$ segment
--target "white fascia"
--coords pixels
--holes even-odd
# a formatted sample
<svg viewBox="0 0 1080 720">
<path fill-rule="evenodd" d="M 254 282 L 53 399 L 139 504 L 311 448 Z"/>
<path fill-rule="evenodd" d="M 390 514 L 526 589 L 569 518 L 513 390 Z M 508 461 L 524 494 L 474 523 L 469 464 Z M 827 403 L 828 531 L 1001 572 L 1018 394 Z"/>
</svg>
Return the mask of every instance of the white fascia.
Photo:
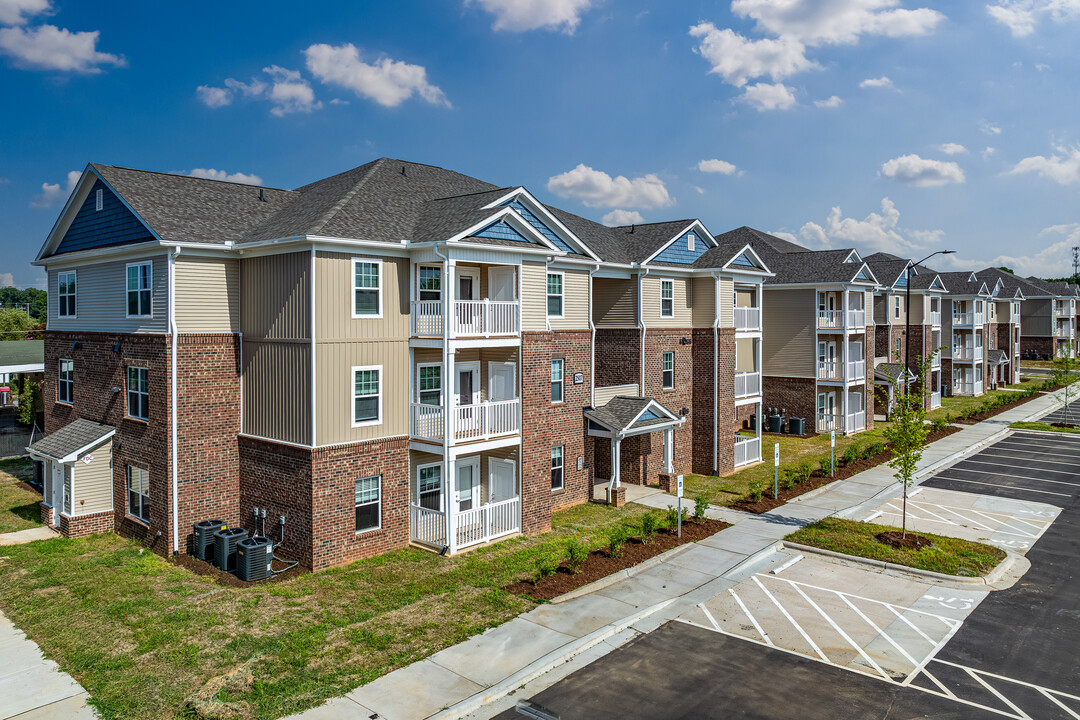
<svg viewBox="0 0 1080 720">
<path fill-rule="evenodd" d="M 516 199 L 524 199 L 527 207 L 550 227 L 555 227 L 563 239 L 586 253 L 595 261 L 602 260 L 591 249 L 555 216 L 527 190 L 523 187 L 519 187 L 504 195 L 481 209 L 493 209 Z"/>
<path fill-rule="evenodd" d="M 759 273 L 763 276 L 772 277 L 776 275 L 768 269 L 767 265 L 759 255 L 754 250 L 750 244 L 747 244 L 741 249 L 731 256 L 733 257 L 720 269 L 733 271 L 742 273 L 753 272 Z M 741 255 L 749 253 L 752 258 L 758 265 L 760 269 L 759 271 L 750 271 L 741 269 L 743 266 L 731 266 L 732 262 Z"/>
<path fill-rule="evenodd" d="M 49 256 L 42 260 L 34 260 L 31 264 L 37 266 L 48 266 L 61 269 L 71 266 L 80 267 L 87 264 L 87 260 L 98 261 L 115 260 L 142 257 L 152 254 L 156 251 L 167 252 L 167 247 L 157 241 L 151 241 L 129 245 L 114 246 L 73 252 L 54 256 Z"/>
<path fill-rule="evenodd" d="M 716 247 L 718 244 L 709 231 L 700 220 L 695 219 L 666 242 L 656 251 L 641 263 L 643 265 L 647 264 L 669 247 L 673 243 L 696 226 L 700 231 L 701 238 L 706 242 L 707 246 Z"/>
</svg>

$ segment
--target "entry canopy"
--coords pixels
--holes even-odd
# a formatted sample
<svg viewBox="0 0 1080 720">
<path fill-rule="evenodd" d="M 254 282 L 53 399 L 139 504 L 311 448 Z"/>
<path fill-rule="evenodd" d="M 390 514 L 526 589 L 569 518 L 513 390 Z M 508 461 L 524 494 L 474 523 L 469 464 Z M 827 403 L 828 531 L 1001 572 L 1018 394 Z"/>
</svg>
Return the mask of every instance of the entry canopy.
<svg viewBox="0 0 1080 720">
<path fill-rule="evenodd" d="M 998 349 L 996 350 L 989 350 L 987 353 L 987 360 L 990 365 L 1005 365 L 1009 364 L 1008 354 L 1003 350 Z"/>
<path fill-rule="evenodd" d="M 72 462 L 85 452 L 92 449 L 113 436 L 117 430 L 113 426 L 79 418 L 64 427 L 32 444 L 27 450 L 36 459 L 47 459 L 63 463 Z"/>
<path fill-rule="evenodd" d="M 603 406 L 585 411 L 585 415 L 589 422 L 589 434 L 596 436 L 632 436 L 681 426 L 685 419 L 667 409 L 654 399 L 646 397 L 616 396 Z"/>
</svg>

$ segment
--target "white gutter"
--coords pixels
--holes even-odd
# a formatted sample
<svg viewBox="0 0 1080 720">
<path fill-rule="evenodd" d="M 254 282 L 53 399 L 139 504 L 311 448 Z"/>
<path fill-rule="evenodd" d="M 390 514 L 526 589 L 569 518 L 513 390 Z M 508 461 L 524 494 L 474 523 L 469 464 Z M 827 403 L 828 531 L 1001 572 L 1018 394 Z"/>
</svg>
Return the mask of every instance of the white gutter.
<svg viewBox="0 0 1080 720">
<path fill-rule="evenodd" d="M 719 273 L 713 273 L 714 283 L 714 318 L 713 323 L 714 337 L 713 360 L 713 438 L 713 472 L 719 475 L 718 458 L 718 348 L 719 310 L 720 296 Z"/>
<path fill-rule="evenodd" d="M 173 554 L 178 554 L 179 550 L 178 487 L 178 414 L 177 405 L 178 401 L 177 378 L 178 327 L 176 322 L 175 303 L 175 262 L 182 249 L 176 246 L 169 256 L 168 299 L 168 319 L 172 346 L 170 355 L 171 369 L 170 375 L 171 415 L 171 459 Z"/>
<path fill-rule="evenodd" d="M 595 391 L 596 383 L 595 379 L 596 365 L 596 336 L 597 332 L 593 317 L 593 275 L 600 270 L 600 263 L 597 263 L 589 273 L 588 321 L 591 332 L 591 354 L 590 377 L 590 406 L 595 407 Z"/>
<path fill-rule="evenodd" d="M 643 268 L 644 272 L 639 272 L 637 276 L 638 322 L 638 326 L 641 330 L 640 341 L 640 361 L 639 392 L 640 396 L 644 397 L 645 362 L 645 341 L 647 330 L 643 316 L 643 290 L 642 281 L 644 277 L 648 275 L 650 268 Z"/>
<path fill-rule="evenodd" d="M 310 420 L 311 434 L 310 443 L 312 447 L 317 447 L 317 395 L 316 372 L 316 339 L 315 316 L 316 294 L 316 263 L 315 250 L 311 247 L 310 256 L 310 277 L 309 281 L 310 291 L 309 299 L 310 305 L 310 325 L 309 329 L 310 339 Z M 383 382 L 383 378 L 379 377 L 380 383 Z"/>
</svg>

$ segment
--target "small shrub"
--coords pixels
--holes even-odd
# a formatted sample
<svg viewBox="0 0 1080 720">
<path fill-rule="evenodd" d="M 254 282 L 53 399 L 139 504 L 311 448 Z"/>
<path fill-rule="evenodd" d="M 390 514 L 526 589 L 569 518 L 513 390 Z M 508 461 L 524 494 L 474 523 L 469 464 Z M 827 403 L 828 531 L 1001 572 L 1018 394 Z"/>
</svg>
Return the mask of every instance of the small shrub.
<svg viewBox="0 0 1080 720">
<path fill-rule="evenodd" d="M 813 464 L 810 460 L 799 462 L 795 467 L 798 482 L 804 482 L 809 479 L 813 472 Z"/>
<path fill-rule="evenodd" d="M 782 489 L 794 489 L 798 479 L 797 470 L 792 467 L 784 467 L 779 474 L 779 484 Z"/>
<path fill-rule="evenodd" d="M 751 480 L 748 485 L 748 496 L 753 502 L 757 502 L 762 499 L 763 489 L 763 484 L 761 480 Z"/>
<path fill-rule="evenodd" d="M 830 456 L 822 459 L 819 464 L 821 476 L 826 477 L 830 476 L 834 469 L 833 465 L 834 465 L 832 457 Z"/>
<path fill-rule="evenodd" d="M 659 515 L 653 511 L 649 511 L 641 518 L 641 539 L 643 543 L 648 544 L 655 536 L 660 528 L 661 523 L 661 519 Z"/>
<path fill-rule="evenodd" d="M 609 530 L 608 537 L 608 553 L 610 557 L 617 558 L 622 556 L 624 546 L 629 536 L 629 530 L 623 525 L 617 525 Z"/>
<path fill-rule="evenodd" d="M 679 521 L 680 511 L 677 507 L 669 505 L 668 504 L 666 514 L 666 526 L 669 528 L 676 527 Z M 684 523 L 688 522 L 688 508 L 681 508 L 682 522 Z"/>
<path fill-rule="evenodd" d="M 948 424 L 946 420 L 939 418 L 931 421 L 931 432 L 940 432 L 946 429 Z"/>
<path fill-rule="evenodd" d="M 844 465 L 849 465 L 857 461 L 861 458 L 861 453 L 860 444 L 856 442 L 846 448 L 842 455 L 842 460 Z"/>
<path fill-rule="evenodd" d="M 535 563 L 534 584 L 538 584 L 543 578 L 554 575 L 558 570 L 560 562 L 557 556 L 550 554 L 542 554 L 535 559 Z"/>
<path fill-rule="evenodd" d="M 947 413 L 945 417 L 946 424 L 953 424 L 956 419 L 956 417 L 951 413 Z"/>
<path fill-rule="evenodd" d="M 588 558 L 589 551 L 579 540 L 571 540 L 567 543 L 566 552 L 567 564 L 568 568 L 573 574 L 577 574 L 581 573 L 584 564 Z"/>
<path fill-rule="evenodd" d="M 698 522 L 703 522 L 706 518 L 706 512 L 709 506 L 709 503 L 707 499 L 704 495 L 699 495 L 694 498 L 695 505 L 693 519 Z"/>
<path fill-rule="evenodd" d="M 885 451 L 886 447 L 885 443 L 881 442 L 873 442 L 866 446 L 863 451 L 863 459 L 869 459 Z"/>
</svg>

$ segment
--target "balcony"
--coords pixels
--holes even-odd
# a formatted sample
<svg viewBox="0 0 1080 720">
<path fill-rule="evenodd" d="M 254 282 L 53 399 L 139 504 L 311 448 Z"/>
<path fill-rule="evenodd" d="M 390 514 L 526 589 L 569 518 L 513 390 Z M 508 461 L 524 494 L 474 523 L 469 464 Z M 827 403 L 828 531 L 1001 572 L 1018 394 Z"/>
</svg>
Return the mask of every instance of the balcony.
<svg viewBox="0 0 1080 720">
<path fill-rule="evenodd" d="M 734 322 L 736 330 L 745 331 L 755 331 L 761 329 L 761 309 L 758 307 L 734 307 Z"/>
<path fill-rule="evenodd" d="M 818 413 L 817 418 L 817 432 L 821 433 L 834 431 L 850 433 L 860 431 L 865 429 L 865 411 L 856 411 L 847 415 L 845 420 L 845 416 L 841 414 Z"/>
<path fill-rule="evenodd" d="M 761 374 L 758 372 L 735 372 L 735 398 L 742 398 L 761 394 Z"/>
<path fill-rule="evenodd" d="M 1060 325 L 1055 328 L 1054 337 L 1061 339 L 1070 339 L 1072 336 L 1072 331 L 1070 327 L 1066 325 Z"/>
<path fill-rule="evenodd" d="M 837 381 L 843 381 L 843 363 L 836 361 L 818 361 L 817 366 L 817 377 L 820 380 Z"/>
<path fill-rule="evenodd" d="M 968 326 L 983 325 L 983 313 L 966 312 L 968 313 L 953 313 L 952 320 L 953 326 Z"/>
<path fill-rule="evenodd" d="M 503 436 L 520 434 L 520 399 L 502 401 L 486 402 L 452 407 L 455 442 L 465 442 L 490 439 Z M 443 406 L 417 403 L 411 403 L 411 437 L 432 442 L 443 442 L 445 433 L 445 410 Z"/>
<path fill-rule="evenodd" d="M 930 408 L 933 409 L 941 407 L 941 392 L 930 392 Z"/>
<path fill-rule="evenodd" d="M 981 380 L 973 383 L 969 382 L 953 382 L 953 392 L 957 395 L 981 395 L 984 391 L 984 384 Z"/>
<path fill-rule="evenodd" d="M 843 329 L 859 331 L 864 331 L 866 324 L 866 314 L 864 309 L 853 309 L 847 311 L 845 325 L 845 312 L 841 310 L 817 310 L 817 328 L 827 330 L 834 329 L 839 330 Z"/>
<path fill-rule="evenodd" d="M 734 466 L 737 467 L 760 461 L 761 459 L 761 445 L 760 438 L 754 437 L 736 436 L 734 448 Z"/>
<path fill-rule="evenodd" d="M 866 314 L 864 309 L 849 309 L 847 312 L 847 329 L 861 330 L 865 329 L 866 323 Z"/>
<path fill-rule="evenodd" d="M 983 359 L 983 347 L 969 347 L 954 347 L 952 350 L 952 355 L 951 359 L 955 361 L 967 362 L 980 361 Z"/>
<path fill-rule="evenodd" d="M 941 311 L 930 311 L 929 316 L 930 324 L 935 327 L 940 327 L 941 323 Z"/>
<path fill-rule="evenodd" d="M 455 300 L 453 304 L 450 321 L 451 325 L 449 337 L 473 337 L 516 336 L 520 333 L 519 318 L 519 301 L 494 301 L 486 300 Z M 443 304 L 441 300 L 412 301 L 412 335 L 420 337 L 441 337 L 443 333 Z"/>
<path fill-rule="evenodd" d="M 941 352 L 935 352 L 931 360 L 931 369 L 940 369 L 941 365 Z"/>
<path fill-rule="evenodd" d="M 450 530 L 454 542 L 451 547 L 455 550 L 490 541 L 520 531 L 521 497 L 516 497 L 506 500 L 480 506 L 470 510 L 452 513 Z M 445 512 L 410 504 L 410 540 L 439 549 L 451 545 L 447 540 L 447 520 Z"/>
<path fill-rule="evenodd" d="M 1068 317 L 1072 315 L 1072 310 L 1070 306 L 1066 304 L 1061 303 L 1059 304 L 1055 304 L 1054 313 L 1057 316 L 1061 316 Z"/>
<path fill-rule="evenodd" d="M 859 380 L 864 380 L 866 376 L 866 365 L 865 360 L 857 360 L 853 361 L 848 361 L 847 378 L 852 381 Z"/>
<path fill-rule="evenodd" d="M 847 415 L 847 425 L 846 423 L 847 432 L 854 432 L 864 430 L 866 426 L 865 421 L 865 411 L 856 411 Z"/>
</svg>

